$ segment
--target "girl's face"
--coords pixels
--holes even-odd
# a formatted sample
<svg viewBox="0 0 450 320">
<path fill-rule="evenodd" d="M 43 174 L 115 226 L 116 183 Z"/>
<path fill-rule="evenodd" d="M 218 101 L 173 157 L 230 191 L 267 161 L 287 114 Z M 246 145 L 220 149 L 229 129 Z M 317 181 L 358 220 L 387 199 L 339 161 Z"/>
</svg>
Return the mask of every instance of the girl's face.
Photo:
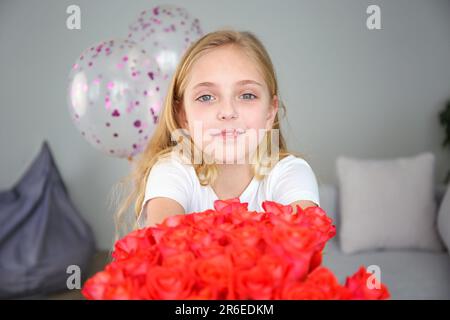
<svg viewBox="0 0 450 320">
<path fill-rule="evenodd" d="M 183 126 L 188 130 L 196 145 L 205 153 L 212 156 L 218 163 L 247 163 L 246 158 L 253 153 L 264 135 L 264 130 L 271 130 L 278 108 L 278 99 L 276 95 L 271 97 L 267 86 L 254 61 L 241 50 L 233 46 L 228 45 L 214 49 L 200 57 L 194 64 L 188 77 L 183 104 L 185 116 L 182 120 Z"/>
</svg>

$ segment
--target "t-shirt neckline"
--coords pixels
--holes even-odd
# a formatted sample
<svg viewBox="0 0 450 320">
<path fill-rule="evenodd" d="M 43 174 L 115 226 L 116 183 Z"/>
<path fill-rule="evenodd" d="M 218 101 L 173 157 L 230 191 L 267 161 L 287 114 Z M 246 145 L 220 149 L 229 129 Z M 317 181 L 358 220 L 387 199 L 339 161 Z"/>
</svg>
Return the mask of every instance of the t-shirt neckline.
<svg viewBox="0 0 450 320">
<path fill-rule="evenodd" d="M 255 176 L 254 175 L 252 179 L 250 182 L 238 198 L 242 201 L 242 199 L 246 198 L 248 193 L 250 192 L 254 185 L 257 181 Z M 210 191 L 215 199 L 213 200 L 220 200 L 213 188 L 208 183 L 207 187 Z"/>
</svg>

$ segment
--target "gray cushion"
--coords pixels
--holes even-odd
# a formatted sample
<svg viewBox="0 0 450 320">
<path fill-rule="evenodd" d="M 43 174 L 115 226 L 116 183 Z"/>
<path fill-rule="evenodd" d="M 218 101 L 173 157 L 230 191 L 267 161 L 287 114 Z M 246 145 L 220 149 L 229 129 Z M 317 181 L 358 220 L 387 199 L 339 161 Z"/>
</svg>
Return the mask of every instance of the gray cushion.
<svg viewBox="0 0 450 320">
<path fill-rule="evenodd" d="M 340 232 L 340 223 L 339 218 L 340 214 L 339 209 L 340 205 L 339 196 L 339 189 L 337 185 L 333 184 L 325 184 L 319 184 L 319 189 L 321 208 L 325 210 L 327 214 L 333 221 L 333 223 Z M 434 190 L 435 196 L 434 197 L 438 208 L 440 207 L 447 190 L 447 186 L 443 184 L 438 184 L 434 186 Z M 335 240 L 339 243 L 339 237 L 337 236 Z M 442 225 L 444 220 L 440 219 Z"/>
<path fill-rule="evenodd" d="M 439 240 L 436 225 L 436 204 L 434 198 L 434 170 L 435 156 L 430 152 L 425 152 L 415 156 L 391 159 L 359 159 L 339 156 L 336 162 L 339 181 L 340 203 L 340 241 L 341 249 L 347 253 L 351 253 L 383 248 L 390 249 L 425 249 L 437 251 L 442 251 L 443 247 Z"/>
</svg>

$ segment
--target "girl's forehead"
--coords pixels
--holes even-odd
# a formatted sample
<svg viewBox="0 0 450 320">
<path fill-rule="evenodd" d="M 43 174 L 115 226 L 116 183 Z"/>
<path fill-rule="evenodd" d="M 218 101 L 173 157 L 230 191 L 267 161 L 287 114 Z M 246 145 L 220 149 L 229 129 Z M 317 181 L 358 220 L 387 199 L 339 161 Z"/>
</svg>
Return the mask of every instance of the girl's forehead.
<svg viewBox="0 0 450 320">
<path fill-rule="evenodd" d="M 241 85 L 252 84 L 264 86 L 264 79 L 260 70 L 261 69 L 257 63 L 240 49 L 229 47 L 223 48 L 216 48 L 206 53 L 195 61 L 188 75 L 187 84 L 187 88 L 191 90 L 197 88 L 200 83 L 209 83 L 209 86 L 232 85 Z"/>
</svg>

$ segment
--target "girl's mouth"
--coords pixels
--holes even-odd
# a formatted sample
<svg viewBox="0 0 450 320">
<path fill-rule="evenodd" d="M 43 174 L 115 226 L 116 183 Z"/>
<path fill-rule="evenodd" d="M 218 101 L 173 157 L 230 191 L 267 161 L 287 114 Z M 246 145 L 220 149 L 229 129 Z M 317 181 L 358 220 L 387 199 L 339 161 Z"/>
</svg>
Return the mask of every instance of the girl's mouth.
<svg viewBox="0 0 450 320">
<path fill-rule="evenodd" d="M 214 137 L 230 138 L 235 138 L 246 132 L 245 129 L 224 129 L 222 130 L 212 130 L 214 131 L 210 134 Z"/>
</svg>

